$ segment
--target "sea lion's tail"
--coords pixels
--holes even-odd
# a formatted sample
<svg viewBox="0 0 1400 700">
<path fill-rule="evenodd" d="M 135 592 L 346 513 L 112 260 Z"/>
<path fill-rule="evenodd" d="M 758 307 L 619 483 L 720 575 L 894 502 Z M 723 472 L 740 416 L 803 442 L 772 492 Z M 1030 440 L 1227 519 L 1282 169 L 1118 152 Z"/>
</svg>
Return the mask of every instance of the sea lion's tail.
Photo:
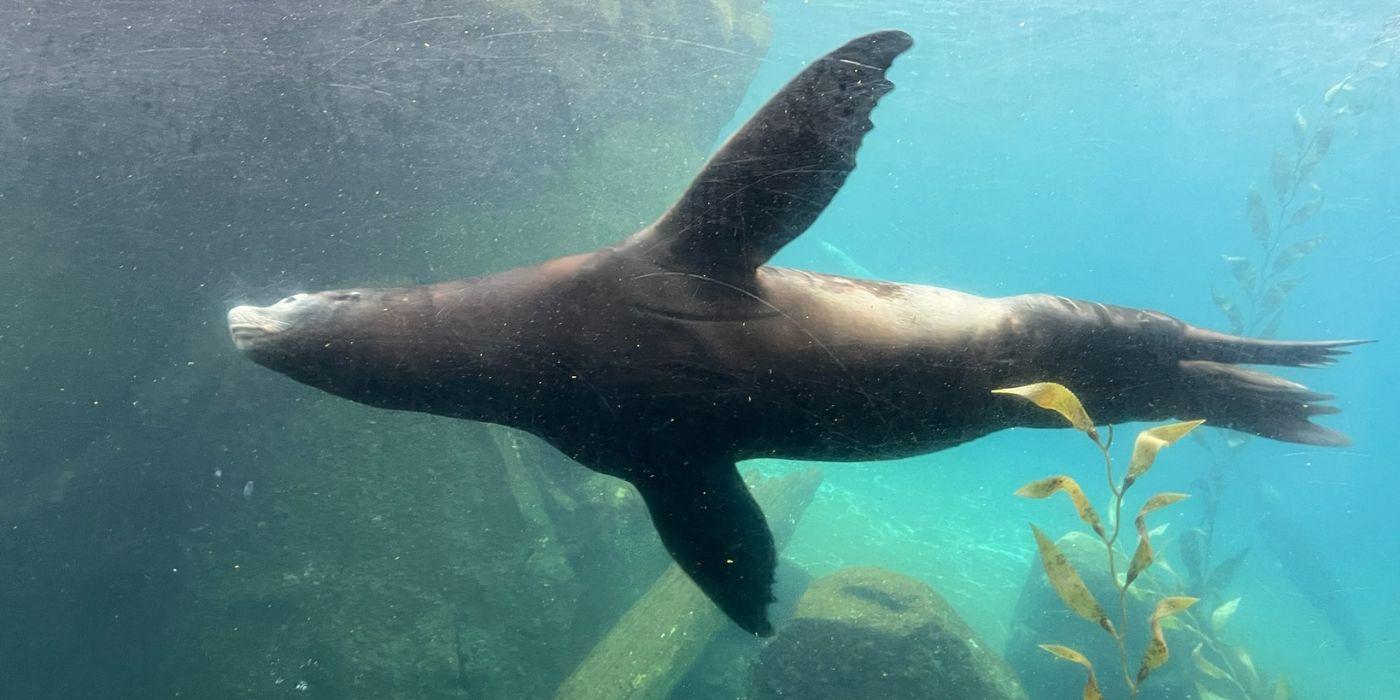
<svg viewBox="0 0 1400 700">
<path fill-rule="evenodd" d="M 1311 391 L 1302 385 L 1267 373 L 1238 366 L 1253 364 L 1299 367 L 1315 367 L 1333 364 L 1348 351 L 1344 348 L 1370 342 L 1365 340 L 1315 341 L 1283 341 L 1245 338 L 1189 326 L 1184 327 L 1185 351 L 1180 365 L 1186 397 L 1181 414 L 1205 417 L 1209 424 L 1236 429 L 1277 440 L 1321 446 L 1344 446 L 1351 443 L 1344 434 L 1310 422 L 1311 416 L 1335 414 L 1341 409 L 1322 403 L 1333 399 L 1331 395 Z"/>
<path fill-rule="evenodd" d="M 1281 441 L 1322 446 L 1344 446 L 1351 443 L 1344 434 L 1311 422 L 1311 417 L 1338 413 L 1340 409 L 1325 403 L 1333 398 L 1297 383 L 1242 365 L 1270 365 L 1290 367 L 1319 367 L 1333 364 L 1352 347 L 1374 340 L 1286 341 L 1247 338 L 1196 327 L 1159 312 L 1075 300 L 1049 295 L 1029 295 L 1006 300 L 1018 311 L 1036 318 L 1040 326 L 1056 330 L 1055 338 L 1074 337 L 1075 329 L 1095 345 L 1089 357 L 1132 357 L 1137 365 L 1148 365 L 1164 373 L 1171 399 L 1158 402 L 1159 396 L 1128 392 L 1121 394 L 1116 421 L 1166 418 L 1205 419 L 1209 425 L 1237 430 Z M 1134 385 L 1137 392 L 1161 392 L 1162 384 L 1148 383 Z M 1117 332 L 1103 333 L 1105 326 Z M 1092 415 L 1102 415 L 1091 407 Z"/>
<path fill-rule="evenodd" d="M 1257 364 L 1287 366 L 1320 366 L 1334 364 L 1339 356 L 1348 354 L 1347 347 L 1373 342 L 1368 340 L 1314 341 L 1284 341 L 1257 339 L 1230 335 L 1187 325 L 1183 331 L 1188 349 L 1186 355 L 1190 358 L 1230 364 Z"/>
<path fill-rule="evenodd" d="M 1283 441 L 1320 446 L 1347 446 L 1351 441 L 1344 434 L 1311 422 L 1310 417 L 1338 413 L 1340 408 L 1322 403 L 1334 398 L 1330 395 L 1312 391 L 1300 384 L 1263 372 L 1216 361 L 1202 360 L 1179 361 L 1184 397 L 1178 416 L 1204 417 L 1209 425 L 1229 428 Z M 1333 361 L 1326 351 L 1326 344 L 1288 343 L 1272 343 L 1268 353 L 1253 356 L 1245 362 L 1297 365 L 1325 364 Z M 1290 360 L 1286 354 L 1288 345 L 1300 346 Z"/>
</svg>

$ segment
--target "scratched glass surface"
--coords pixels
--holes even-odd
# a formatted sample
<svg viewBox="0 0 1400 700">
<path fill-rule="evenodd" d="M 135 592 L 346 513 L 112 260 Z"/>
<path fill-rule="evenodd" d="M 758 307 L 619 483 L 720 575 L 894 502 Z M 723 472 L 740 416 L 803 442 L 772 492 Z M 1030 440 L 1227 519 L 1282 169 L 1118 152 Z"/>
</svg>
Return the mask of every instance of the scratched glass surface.
<svg viewBox="0 0 1400 700">
<path fill-rule="evenodd" d="M 1104 698 L 1390 698 L 1400 684 L 1397 414 L 1400 277 L 1400 13 L 1388 2 L 807 2 L 622 0 L 181 4 L 56 1 L 0 7 L 0 697 L 11 698 L 1079 698 L 1091 677 Z"/>
</svg>

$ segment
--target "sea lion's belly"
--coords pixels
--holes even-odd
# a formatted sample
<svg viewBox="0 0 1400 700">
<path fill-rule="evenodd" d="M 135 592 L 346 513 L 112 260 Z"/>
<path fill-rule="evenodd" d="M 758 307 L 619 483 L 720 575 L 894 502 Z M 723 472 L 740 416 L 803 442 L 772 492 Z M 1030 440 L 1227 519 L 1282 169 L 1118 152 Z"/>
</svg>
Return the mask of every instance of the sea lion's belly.
<svg viewBox="0 0 1400 700">
<path fill-rule="evenodd" d="M 765 456 L 836 461 L 899 458 L 943 449 L 985 434 L 998 427 L 990 390 L 997 387 L 978 347 L 972 344 L 941 344 L 922 337 L 905 343 L 835 343 L 778 349 L 767 364 L 771 370 L 761 377 L 756 409 L 749 411 L 752 427 L 738 451 L 745 457 Z"/>
<path fill-rule="evenodd" d="M 615 361 L 597 368 L 594 386 L 613 398 L 613 420 L 638 423 L 634 428 L 660 435 L 693 430 L 738 458 L 769 456 L 798 459 L 857 460 L 910 456 L 958 444 L 1000 427 L 990 394 L 1005 364 L 995 340 L 1007 324 L 998 301 L 932 287 L 879 283 L 764 267 L 754 315 L 716 319 L 674 317 L 642 307 L 629 325 L 631 337 L 611 345 Z"/>
</svg>

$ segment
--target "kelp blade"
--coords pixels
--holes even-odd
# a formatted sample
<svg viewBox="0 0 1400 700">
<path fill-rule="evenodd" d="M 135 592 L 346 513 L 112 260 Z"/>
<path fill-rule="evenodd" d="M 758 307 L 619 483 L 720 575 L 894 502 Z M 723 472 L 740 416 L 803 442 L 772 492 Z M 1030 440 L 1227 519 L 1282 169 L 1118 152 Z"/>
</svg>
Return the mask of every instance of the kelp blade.
<svg viewBox="0 0 1400 700">
<path fill-rule="evenodd" d="M 1218 593 L 1228 587 L 1240 565 L 1249 553 L 1250 549 L 1246 548 L 1222 562 L 1209 572 L 1204 583 L 1204 591 Z"/>
<path fill-rule="evenodd" d="M 1097 681 L 1093 665 L 1086 657 L 1079 652 L 1066 646 L 1050 644 L 1040 644 L 1040 648 L 1062 659 L 1078 664 L 1087 669 L 1088 675 L 1083 694 L 1084 700 L 1102 700 L 1103 696 Z"/>
<path fill-rule="evenodd" d="M 1155 556 L 1150 540 L 1150 534 L 1146 528 L 1145 516 L 1150 513 L 1189 497 L 1186 493 L 1162 493 L 1155 495 L 1148 499 L 1141 508 L 1135 519 L 1135 526 L 1139 536 L 1139 542 L 1132 559 L 1125 580 L 1125 586 L 1130 584 L 1149 566 L 1154 562 Z"/>
<path fill-rule="evenodd" d="M 1263 198 L 1257 190 L 1251 188 L 1247 198 L 1247 207 L 1250 226 L 1260 244 L 1268 245 L 1272 239 L 1272 234 L 1269 216 Z"/>
<path fill-rule="evenodd" d="M 993 394 L 1007 394 L 1021 397 L 1044 409 L 1055 411 L 1067 420 L 1073 427 L 1094 437 L 1098 434 L 1093 423 L 1076 395 L 1063 385 L 1051 382 L 1042 382 L 1015 387 L 992 390 Z"/>
<path fill-rule="evenodd" d="M 1159 426 L 1142 431 L 1136 439 L 1125 482 L 1125 486 L 1130 484 L 1151 469 L 1160 450 L 1173 444 L 1206 421 L 1194 420 Z"/>
<path fill-rule="evenodd" d="M 1211 624 L 1213 629 L 1216 633 L 1220 633 L 1238 609 L 1241 598 L 1237 597 L 1220 605 L 1212 612 L 1211 619 Z"/>
<path fill-rule="evenodd" d="M 1125 578 L 1125 586 L 1131 585 L 1140 574 L 1154 562 L 1155 555 L 1147 534 L 1141 534 Z"/>
<path fill-rule="evenodd" d="M 1224 679 L 1228 676 L 1227 672 L 1206 658 L 1203 652 L 1204 643 L 1198 643 L 1193 649 L 1191 655 L 1192 661 L 1197 670 L 1208 677 L 1216 679 Z"/>
<path fill-rule="evenodd" d="M 1252 658 L 1246 650 L 1240 647 L 1234 647 L 1230 649 L 1239 663 L 1248 673 L 1251 680 L 1257 682 L 1259 679 L 1259 675 L 1253 663 Z"/>
<path fill-rule="evenodd" d="M 1196 682 L 1197 700 L 1228 700 L 1227 698 L 1211 691 L 1203 686 L 1198 682 Z"/>
<path fill-rule="evenodd" d="M 1147 679 L 1153 670 L 1163 665 L 1169 659 L 1169 651 L 1164 636 L 1161 621 L 1186 609 L 1198 601 L 1195 597 L 1168 597 L 1160 600 L 1149 619 L 1152 636 L 1145 651 L 1137 677 L 1137 682 L 1141 683 Z"/>
<path fill-rule="evenodd" d="M 1069 476 L 1059 475 L 1026 484 L 1016 491 L 1015 495 L 1028 498 L 1043 499 L 1062 491 L 1069 497 L 1076 509 L 1080 518 L 1102 537 L 1105 535 L 1100 518 L 1075 480 Z"/>
<path fill-rule="evenodd" d="M 1111 634 L 1117 635 L 1115 629 L 1081 578 L 1055 543 L 1051 540 L 1038 528 L 1032 525 L 1044 569 L 1053 588 L 1064 603 L 1074 612 L 1081 617 L 1097 624 Z"/>
</svg>

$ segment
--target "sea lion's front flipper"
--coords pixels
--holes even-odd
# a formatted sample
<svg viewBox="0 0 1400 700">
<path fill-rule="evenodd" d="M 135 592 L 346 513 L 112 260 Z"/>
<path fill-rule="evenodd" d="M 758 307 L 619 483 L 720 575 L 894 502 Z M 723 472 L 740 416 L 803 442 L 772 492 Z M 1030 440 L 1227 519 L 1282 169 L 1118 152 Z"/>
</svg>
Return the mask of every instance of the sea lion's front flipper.
<svg viewBox="0 0 1400 700">
<path fill-rule="evenodd" d="M 631 479 L 643 497 L 662 542 L 674 560 L 724 613 L 744 630 L 764 637 L 773 634 L 766 607 L 774 600 L 772 592 L 777 550 L 763 514 L 732 463 L 692 464 L 663 472 Z"/>
<path fill-rule="evenodd" d="M 855 166 L 855 155 L 864 134 L 872 128 L 869 115 L 879 99 L 894 87 L 883 75 L 893 59 L 912 45 L 912 39 L 901 31 L 883 31 L 857 38 L 812 63 L 774 96 L 714 154 L 681 198 L 660 219 L 628 242 L 679 269 L 733 279 L 746 277 L 810 225 L 825 208 Z"/>
</svg>

